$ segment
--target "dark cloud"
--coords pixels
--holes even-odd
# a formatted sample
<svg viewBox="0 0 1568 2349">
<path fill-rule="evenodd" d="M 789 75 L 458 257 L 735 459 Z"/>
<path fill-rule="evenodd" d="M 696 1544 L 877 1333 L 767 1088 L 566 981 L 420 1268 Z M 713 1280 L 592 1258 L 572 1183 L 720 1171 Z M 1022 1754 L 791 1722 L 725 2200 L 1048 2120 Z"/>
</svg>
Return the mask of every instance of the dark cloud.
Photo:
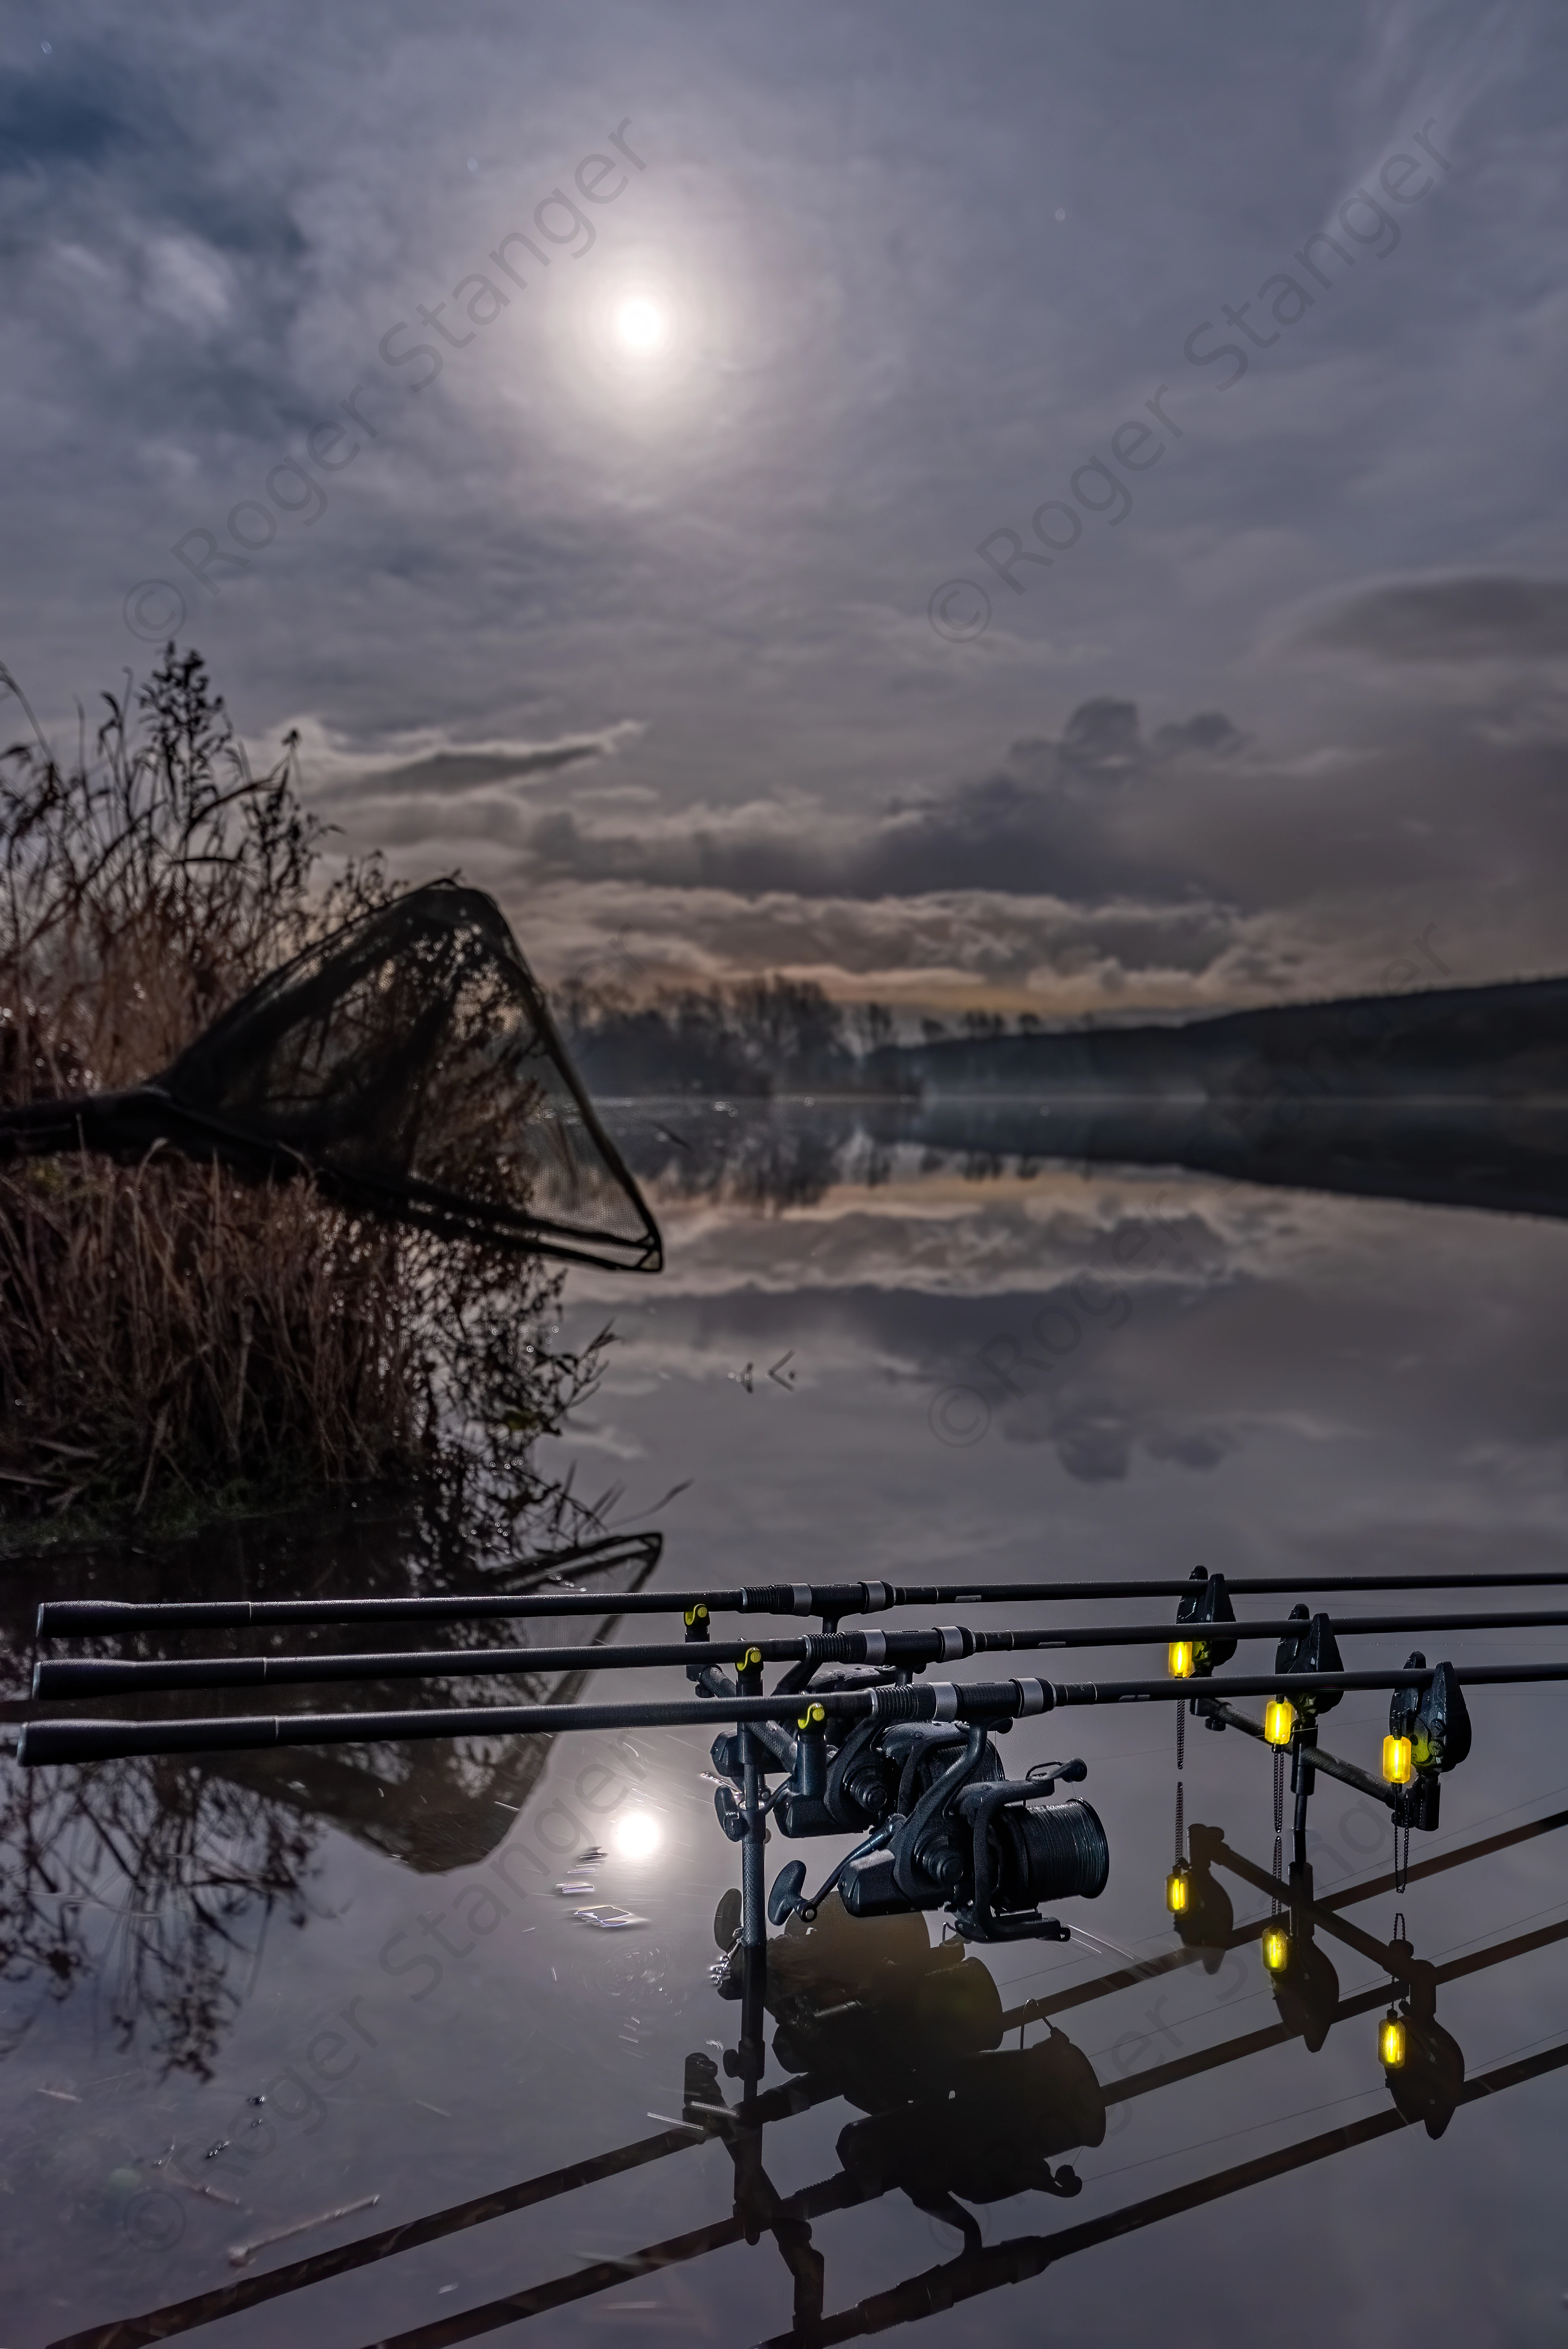
<svg viewBox="0 0 1568 2349">
<path fill-rule="evenodd" d="M 99 167 L 116 147 L 140 144 L 131 124 L 107 105 L 66 83 L 40 86 L 38 77 L 11 70 L 0 74 L 0 175 L 27 173 L 63 162 Z"/>
<path fill-rule="evenodd" d="M 1396 67 L 1360 0 L 1326 0 L 1308 48 L 1268 22 L 1238 51 L 1229 0 L 1193 0 L 1176 38 L 1152 0 L 1073 13 L 844 12 L 605 7 L 527 25 L 501 0 L 480 0 L 437 25 L 405 0 L 221 12 L 198 40 L 173 0 L 77 0 L 0 71 L 0 256 L 7 279 L 8 553 L 4 653 L 51 726 L 149 650 L 130 634 L 139 585 L 173 603 L 255 746 L 299 720 L 344 832 L 423 873 L 465 862 L 584 951 L 598 923 L 652 923 L 687 968 L 784 954 L 807 968 L 1035 968 L 1238 971 L 1254 991 L 1274 983 L 1287 940 L 1418 932 L 1462 887 L 1499 970 L 1550 920 L 1568 833 L 1560 709 L 1495 683 L 1463 704 L 1470 656 L 1559 647 L 1563 585 L 1519 575 L 1561 538 L 1559 26 L 1545 14 L 1510 47 L 1458 0 L 1412 0 L 1419 40 Z M 1453 165 L 1404 212 L 1398 252 L 1334 271 L 1299 326 L 1262 336 L 1233 390 L 1182 352 L 1199 321 L 1245 297 L 1429 114 Z M 487 324 L 471 275 L 625 119 L 641 166 L 580 258 L 554 244 Z M 927 599 L 1004 528 L 1031 552 L 974 643 L 937 637 Z M 624 365 L 608 328 L 622 289 L 647 279 L 678 326 L 657 379 Z M 1078 498 L 1158 393 L 1166 445 L 1131 468 L 1124 515 Z M 1052 497 L 1083 514 L 1080 536 L 1046 564 L 1030 518 Z M 379 346 L 399 319 L 442 363 L 421 391 Z M 618 749 L 613 801 L 584 749 L 623 714 L 643 730 Z M 314 439 L 354 397 L 354 453 L 313 459 Z M 1303 614 L 1366 660 L 1301 659 Z"/>
<path fill-rule="evenodd" d="M 1143 762 L 1144 751 L 1135 704 L 1101 697 L 1080 705 L 1070 716 L 1056 752 L 1060 764 L 1068 770 L 1110 777 L 1126 772 Z"/>
<path fill-rule="evenodd" d="M 602 736 L 511 752 L 444 750 L 337 787 L 357 798 L 413 795 L 429 792 L 454 796 L 508 781 L 551 774 L 603 755 L 608 744 Z"/>
<path fill-rule="evenodd" d="M 538 818 L 522 834 L 530 874 L 542 879 L 870 904 L 967 894 L 1037 902 L 1042 957 L 1066 951 L 1074 966 L 1100 950 L 1127 968 L 1207 969 L 1231 950 L 1241 918 L 1312 905 L 1316 928 L 1363 927 L 1368 897 L 1462 886 L 1470 900 L 1513 885 L 1522 864 L 1552 871 L 1568 853 L 1568 743 L 1542 721 L 1531 739 L 1507 740 L 1478 712 L 1457 725 L 1447 715 L 1398 745 L 1296 761 L 1265 755 L 1219 712 L 1169 724 L 1146 740 L 1132 704 L 1106 698 L 1079 706 L 1059 737 L 1020 740 L 993 774 L 857 816 L 821 805 L 661 808 L 629 817 L 561 808 Z M 1074 914 L 1072 938 L 1057 941 L 1043 900 Z M 1491 791 L 1486 821 L 1479 820 L 1473 778 L 1483 758 Z"/>
<path fill-rule="evenodd" d="M 1568 581 L 1494 574 L 1382 587 L 1349 598 L 1309 631 L 1308 641 L 1395 663 L 1502 658 L 1548 659 L 1568 657 Z"/>
<path fill-rule="evenodd" d="M 1203 712 L 1182 723 L 1167 723 L 1157 728 L 1151 739 L 1155 751 L 1172 759 L 1193 753 L 1214 758 L 1233 756 L 1245 747 L 1247 739 L 1222 712 Z"/>
<path fill-rule="evenodd" d="M 637 879 L 652 884 L 745 892 L 789 891 L 871 898 L 971 890 L 1079 898 L 1121 888 L 1159 888 L 1169 876 L 1162 858 L 1150 859 L 1137 844 L 1143 809 L 1137 792 L 1157 799 L 1167 763 L 1175 756 L 1229 759 L 1241 739 L 1228 719 L 1214 713 L 1164 730 L 1157 745 L 1145 742 L 1133 703 L 1101 697 L 1077 708 L 1058 741 L 1039 738 L 1016 744 L 1001 772 L 823 833 L 758 809 L 725 821 L 707 810 L 676 831 L 665 822 L 645 830 L 593 830 L 566 810 L 542 816 L 531 834 L 531 847 L 546 867 L 578 879 Z"/>
</svg>

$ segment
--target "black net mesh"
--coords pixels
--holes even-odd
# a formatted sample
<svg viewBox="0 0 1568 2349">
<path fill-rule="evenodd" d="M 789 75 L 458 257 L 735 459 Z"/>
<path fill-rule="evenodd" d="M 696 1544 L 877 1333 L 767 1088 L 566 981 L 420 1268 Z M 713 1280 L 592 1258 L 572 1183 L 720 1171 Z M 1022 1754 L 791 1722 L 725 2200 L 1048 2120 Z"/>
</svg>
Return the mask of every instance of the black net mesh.
<svg viewBox="0 0 1568 2349">
<path fill-rule="evenodd" d="M 129 1093 L 12 1111 L 2 1121 L 6 1146 L 35 1152 L 82 1144 L 122 1152 L 165 1141 L 259 1176 L 307 1173 L 342 1202 L 441 1233 L 606 1267 L 656 1272 L 663 1263 L 659 1230 L 572 1067 L 540 990 L 498 905 L 483 893 L 446 883 L 427 885 L 350 924 L 262 981 L 219 1019 L 160 1076 Z"/>
<path fill-rule="evenodd" d="M 337 1196 L 456 1237 L 470 1236 L 600 1264 L 656 1271 L 663 1257 L 653 1218 L 571 1066 L 542 996 L 497 905 L 479 891 L 439 883 L 424 887 L 356 922 L 259 983 L 181 1055 L 153 1088 L 213 1136 L 296 1156 Z"/>
</svg>

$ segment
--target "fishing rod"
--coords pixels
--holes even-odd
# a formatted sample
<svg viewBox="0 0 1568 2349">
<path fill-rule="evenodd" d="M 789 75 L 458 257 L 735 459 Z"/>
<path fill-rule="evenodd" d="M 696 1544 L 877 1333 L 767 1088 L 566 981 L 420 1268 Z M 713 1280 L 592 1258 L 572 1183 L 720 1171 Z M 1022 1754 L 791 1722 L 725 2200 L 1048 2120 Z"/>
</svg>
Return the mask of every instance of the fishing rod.
<svg viewBox="0 0 1568 2349">
<path fill-rule="evenodd" d="M 1183 1622 L 980 1630 L 962 1627 L 717 1640 L 691 1634 L 681 1643 L 393 1651 L 340 1654 L 135 1660 L 73 1658 L 40 1661 L 35 1667 L 31 1694 L 38 1699 L 186 1688 L 276 1686 L 426 1677 L 521 1676 L 569 1671 L 739 1664 L 750 1658 L 804 1670 L 840 1664 L 883 1666 L 909 1671 L 979 1654 L 1137 1645 L 1180 1646 Z M 1568 1610 L 1317 1618 L 1337 1637 L 1568 1627 Z M 1237 1640 L 1293 1639 L 1302 1632 L 1302 1617 L 1271 1621 L 1222 1619 L 1222 1630 L 1202 1624 L 1209 1655 L 1196 1661 L 1228 1661 Z M 795 1690 L 809 1685 L 790 1672 Z"/>
<path fill-rule="evenodd" d="M 130 1602 L 99 1599 L 42 1602 L 36 1628 L 40 1638 L 193 1629 L 559 1617 L 604 1612 L 604 1596 L 563 1588 L 558 1592 L 360 1599 Z M 786 1583 L 714 1589 L 642 1590 L 614 1594 L 617 1614 L 692 1612 L 818 1616 L 830 1630 L 845 1616 L 942 1605 L 1012 1605 L 1191 1597 L 1209 1578 L 1199 1568 L 1192 1576 L 1111 1580 L 1009 1581 L 901 1585 L 877 1580 L 824 1584 Z M 1408 1590 L 1564 1588 L 1568 1571 L 1544 1572 L 1225 1578 L 1230 1593 L 1255 1596 Z M 585 1550 L 535 1563 L 553 1568 L 574 1562 Z"/>
<path fill-rule="evenodd" d="M 862 1689 L 725 1694 L 685 1700 L 428 1708 L 400 1711 L 167 1719 L 162 1721 L 35 1720 L 22 1725 L 16 1758 L 25 1766 L 133 1756 L 466 1736 L 796 1722 L 805 1726 L 804 1710 L 839 1722 L 1002 1724 L 1053 1711 L 1132 1702 L 1204 1702 L 1204 1692 L 1185 1682 L 1136 1680 L 1066 1683 L 1012 1679 L 1001 1682 L 895 1684 Z M 1442 1665 L 1226 1678 L 1226 1696 L 1264 1696 L 1283 1702 L 1330 1692 L 1429 1688 L 1439 1672 L 1453 1668 Z M 1568 1661 L 1464 1667 L 1465 1687 L 1568 1681 Z"/>
<path fill-rule="evenodd" d="M 540 1588 L 564 1575 L 590 1577 L 624 1567 L 642 1568 L 640 1582 L 656 1568 L 664 1551 L 664 1534 L 650 1529 L 603 1537 L 511 1562 L 508 1572 L 527 1578 L 527 1592 L 336 1600 L 137 1602 L 97 1599 L 42 1602 L 37 1610 L 35 1628 L 39 1638 L 194 1628 L 220 1629 L 327 1621 L 462 1620 L 490 1616 L 618 1613 L 639 1591 L 588 1590 L 579 1582 L 567 1583 L 560 1593 Z"/>
<path fill-rule="evenodd" d="M 467 1707 L 154 1721 L 33 1720 L 22 1729 L 16 1758 L 25 1766 L 117 1758 L 449 1737 L 734 1724 L 715 1742 L 714 1761 L 727 1781 L 715 1794 L 720 1826 L 742 1849 L 742 1937 L 748 1949 L 764 1944 L 763 1849 L 769 1816 L 788 1838 L 857 1832 L 861 1838 L 815 1895 L 806 1896 L 804 1862 L 787 1864 L 765 1906 L 776 1926 L 797 1910 L 809 1920 L 832 1888 L 855 1917 L 950 1908 L 961 1935 L 979 1940 L 1068 1938 L 1068 1928 L 1040 1913 L 1041 1901 L 1099 1895 L 1109 1876 L 1109 1843 L 1098 1814 L 1081 1800 L 1046 1806 L 1045 1796 L 1088 1775 L 1082 1761 L 1037 1764 L 1021 1780 L 1006 1776 L 990 1740 L 1016 1721 L 1061 1710 L 1129 1702 L 1192 1702 L 1191 1681 L 897 1682 L 868 1688 L 761 1692 L 761 1658 L 743 1668 L 740 1686 L 684 1700 Z M 1404 1723 L 1409 1791 L 1399 1794 L 1406 1825 L 1436 1825 L 1435 1778 L 1469 1752 L 1469 1724 L 1453 1667 L 1409 1663 L 1397 1671 L 1310 1671 L 1226 1678 L 1226 1697 L 1268 1696 L 1271 1714 L 1300 1745 L 1320 1709 L 1350 1689 L 1395 1692 L 1390 1719 Z M 1568 1680 L 1568 1661 L 1467 1666 L 1466 1686 L 1519 1684 Z M 783 1769 L 788 1783 L 769 1793 L 765 1779 Z"/>
</svg>

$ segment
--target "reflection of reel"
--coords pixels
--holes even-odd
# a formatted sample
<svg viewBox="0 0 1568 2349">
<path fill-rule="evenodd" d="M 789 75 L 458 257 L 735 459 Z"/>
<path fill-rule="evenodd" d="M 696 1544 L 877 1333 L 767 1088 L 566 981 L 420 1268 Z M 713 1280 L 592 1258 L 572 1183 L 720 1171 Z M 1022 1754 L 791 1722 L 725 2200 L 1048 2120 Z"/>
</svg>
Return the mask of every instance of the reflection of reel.
<svg viewBox="0 0 1568 2349">
<path fill-rule="evenodd" d="M 839 2159 L 863 2194 L 902 2189 L 923 2209 L 950 2197 L 987 2204 L 1030 2190 L 1071 2196 L 1080 2184 L 1071 2169 L 1051 2169 L 1052 2159 L 1080 2146 L 1099 2147 L 1107 2134 L 1104 2094 L 1086 2056 L 1062 2033 L 1054 2032 L 1034 2047 L 973 2056 L 954 2069 L 943 2092 L 848 2125 L 838 2140 Z"/>
<path fill-rule="evenodd" d="M 732 1887 L 722 1895 L 716 1909 L 713 1928 L 716 1945 L 721 1952 L 727 1952 L 734 1946 L 741 1929 L 743 1903 L 739 1889 Z"/>
<path fill-rule="evenodd" d="M 785 2070 L 841 2080 L 850 2100 L 873 2106 L 908 2077 L 996 2048 L 1003 2033 L 1001 2000 L 990 1972 L 953 1941 L 930 1947 L 923 1923 L 913 1916 L 851 1924 L 835 1896 L 823 1904 L 822 1918 L 840 1920 L 838 1933 L 811 1933 L 826 1944 L 813 1980 L 803 1979 L 790 1965 L 791 1936 L 770 1945 L 770 2003 L 780 2019 L 773 2049 Z M 910 1929 L 910 1950 L 903 1961 L 869 1966 L 852 1986 L 833 1961 L 835 1945 L 843 1935 L 867 1940 L 886 1937 L 890 1927 Z"/>
<path fill-rule="evenodd" d="M 186 2211 L 176 2199 L 161 2189 L 153 2189 L 136 2194 L 127 2206 L 124 2216 L 125 2229 L 141 2248 L 154 2251 L 168 2251 L 179 2241 L 186 2228 Z"/>
</svg>

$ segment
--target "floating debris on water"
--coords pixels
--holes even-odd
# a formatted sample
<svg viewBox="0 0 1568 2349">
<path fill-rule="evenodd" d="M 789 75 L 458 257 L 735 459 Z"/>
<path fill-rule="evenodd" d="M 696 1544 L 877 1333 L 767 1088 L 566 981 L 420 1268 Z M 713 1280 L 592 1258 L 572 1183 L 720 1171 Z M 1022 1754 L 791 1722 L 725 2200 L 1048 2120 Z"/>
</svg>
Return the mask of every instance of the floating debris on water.
<svg viewBox="0 0 1568 2349">
<path fill-rule="evenodd" d="M 341 2220 L 375 2206 L 380 2199 L 379 2194 L 372 2194 L 349 2204 L 333 2209 L 255 2239 L 248 2243 L 231 2246 L 227 2254 L 230 2263 L 237 2267 L 244 2266 L 261 2251 L 317 2227 Z"/>
<path fill-rule="evenodd" d="M 572 1864 L 573 1868 L 579 1868 L 603 1861 L 606 1856 L 604 1848 L 593 1845 L 577 1855 Z"/>
<path fill-rule="evenodd" d="M 554 1889 L 558 1895 L 564 1897 L 573 1897 L 593 1892 L 596 1889 L 591 1878 L 569 1878 L 556 1884 Z"/>
<path fill-rule="evenodd" d="M 72 2093 L 48 2086 L 39 2086 L 36 2092 L 51 2099 L 77 2104 L 82 2101 L 81 2097 Z"/>
<path fill-rule="evenodd" d="M 599 1904 L 573 1911 L 574 1919 L 604 1930 L 618 1930 L 647 1924 L 648 1919 L 611 1904 Z"/>
<path fill-rule="evenodd" d="M 243 2207 L 240 2198 L 204 2182 L 185 2178 L 177 2171 L 172 2174 L 172 2181 L 197 2197 L 236 2209 Z"/>
</svg>

